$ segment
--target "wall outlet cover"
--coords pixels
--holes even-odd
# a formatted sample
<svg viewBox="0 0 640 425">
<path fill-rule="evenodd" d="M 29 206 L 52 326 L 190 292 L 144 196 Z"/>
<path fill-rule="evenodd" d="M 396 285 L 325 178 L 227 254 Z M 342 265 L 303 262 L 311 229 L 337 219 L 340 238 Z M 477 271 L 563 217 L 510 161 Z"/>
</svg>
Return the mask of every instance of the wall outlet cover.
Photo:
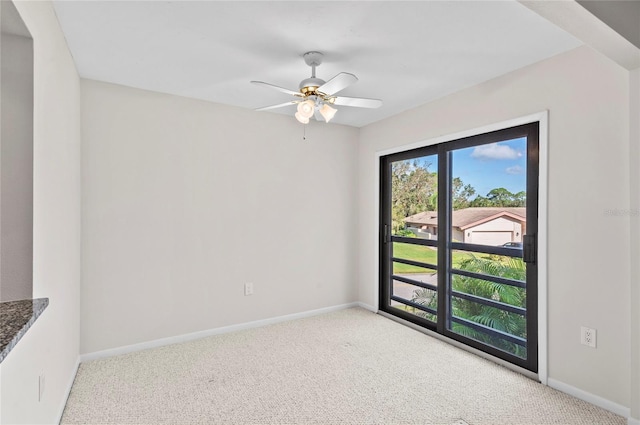
<svg viewBox="0 0 640 425">
<path fill-rule="evenodd" d="M 581 344 L 594 348 L 596 348 L 597 340 L 597 331 L 594 329 L 586 327 L 581 327 Z"/>
</svg>

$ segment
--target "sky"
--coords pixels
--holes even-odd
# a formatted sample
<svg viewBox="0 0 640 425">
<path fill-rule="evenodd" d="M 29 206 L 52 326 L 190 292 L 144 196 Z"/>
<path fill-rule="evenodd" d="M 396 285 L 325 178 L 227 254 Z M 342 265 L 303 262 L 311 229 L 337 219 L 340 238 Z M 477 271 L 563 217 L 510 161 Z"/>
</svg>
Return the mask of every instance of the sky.
<svg viewBox="0 0 640 425">
<path fill-rule="evenodd" d="M 465 184 L 470 184 L 475 188 L 478 195 L 486 196 L 489 191 L 495 188 L 503 187 L 513 193 L 526 190 L 526 138 L 521 138 L 512 140 L 458 150 L 453 152 L 453 177 L 460 177 Z"/>
<path fill-rule="evenodd" d="M 470 184 L 476 191 L 477 195 L 486 196 L 491 189 L 503 187 L 513 193 L 526 190 L 526 138 L 520 138 L 453 151 L 453 177 L 460 177 L 464 184 Z M 437 161 L 435 156 L 423 159 L 431 164 L 428 169 L 436 172 Z"/>
</svg>

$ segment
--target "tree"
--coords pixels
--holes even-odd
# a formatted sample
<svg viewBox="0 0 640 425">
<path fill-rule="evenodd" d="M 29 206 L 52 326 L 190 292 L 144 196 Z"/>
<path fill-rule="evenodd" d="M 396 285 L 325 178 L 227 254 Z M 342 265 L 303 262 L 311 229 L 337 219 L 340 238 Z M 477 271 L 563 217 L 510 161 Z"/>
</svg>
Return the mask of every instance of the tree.
<svg viewBox="0 0 640 425">
<path fill-rule="evenodd" d="M 526 193 L 525 191 L 521 191 L 515 194 L 514 195 L 514 203 L 516 203 L 518 207 L 522 207 L 526 206 Z"/>
<path fill-rule="evenodd" d="M 469 184 L 465 185 L 459 177 L 455 177 L 452 182 L 452 193 L 453 209 L 455 210 L 471 207 L 471 199 L 476 192 L 474 188 Z M 437 203 L 438 201 L 438 193 L 436 189 L 432 194 L 429 199 L 427 211 L 437 211 L 438 207 Z M 437 173 L 433 173 L 434 176 L 437 180 Z"/>
<path fill-rule="evenodd" d="M 392 229 L 394 234 L 404 228 L 404 219 L 409 216 L 420 212 L 434 210 L 432 201 L 437 185 L 437 173 L 428 171 L 430 163 L 422 163 L 416 160 L 396 161 L 392 165 L 391 181 L 392 183 Z"/>
<path fill-rule="evenodd" d="M 465 185 L 459 177 L 454 177 L 452 183 L 452 195 L 453 209 L 456 210 L 470 207 L 471 203 L 470 199 L 476 192 L 474 188 L 469 184 Z"/>
<path fill-rule="evenodd" d="M 478 195 L 471 201 L 470 206 L 473 207 L 487 207 L 492 206 L 487 198 L 480 195 Z"/>
<path fill-rule="evenodd" d="M 501 187 L 492 189 L 485 197 L 481 196 L 478 196 L 469 203 L 469 206 L 474 207 L 522 207 L 526 206 L 526 191 L 521 191 L 515 194 L 504 188 Z"/>
<path fill-rule="evenodd" d="M 487 194 L 487 198 L 492 206 L 498 206 L 505 207 L 512 203 L 514 195 L 506 189 L 501 187 L 502 188 L 494 188 Z"/>
</svg>

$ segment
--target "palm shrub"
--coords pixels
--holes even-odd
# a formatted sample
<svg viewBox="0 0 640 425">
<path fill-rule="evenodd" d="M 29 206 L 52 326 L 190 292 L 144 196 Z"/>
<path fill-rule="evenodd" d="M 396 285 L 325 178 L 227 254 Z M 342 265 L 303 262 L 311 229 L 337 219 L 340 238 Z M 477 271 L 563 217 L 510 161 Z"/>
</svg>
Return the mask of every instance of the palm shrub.
<svg viewBox="0 0 640 425">
<path fill-rule="evenodd" d="M 520 337 L 526 338 L 526 321 L 524 316 L 459 298 L 453 296 L 452 301 L 452 311 L 454 316 L 462 318 Z M 526 307 L 526 289 L 486 280 L 458 275 L 453 275 L 452 282 L 453 290 L 520 307 Z M 521 258 L 510 258 L 506 261 L 497 256 L 482 256 L 471 255 L 460 262 L 459 268 L 466 271 L 524 281 L 526 277 L 526 267 Z M 452 330 L 457 333 L 493 346 L 521 357 L 526 355 L 525 348 L 497 337 L 491 336 L 458 323 L 452 323 Z"/>
<path fill-rule="evenodd" d="M 454 316 L 462 318 L 520 337 L 526 338 L 526 321 L 523 316 L 452 296 L 452 311 Z M 526 293 L 525 289 L 486 280 L 457 275 L 453 275 L 452 280 L 453 290 L 520 307 L 526 307 Z M 526 267 L 521 258 L 510 258 L 506 260 L 499 256 L 479 256 L 471 254 L 460 262 L 459 269 L 487 275 L 497 276 L 522 281 L 526 280 Z M 457 333 L 493 346 L 521 357 L 525 357 L 526 352 L 525 348 L 513 343 L 486 334 L 458 323 L 452 323 L 452 330 Z M 414 291 L 412 301 L 418 304 L 437 309 L 437 295 L 435 291 L 423 288 Z M 415 309 L 414 314 L 432 321 L 436 320 L 435 315 Z"/>
<path fill-rule="evenodd" d="M 424 288 L 419 288 L 421 289 L 414 290 L 411 301 L 418 304 L 425 306 L 431 307 L 432 309 L 437 310 L 437 292 L 430 289 Z M 418 309 L 414 309 L 413 313 L 416 315 L 424 318 L 434 322 L 437 320 L 435 315 Z"/>
</svg>

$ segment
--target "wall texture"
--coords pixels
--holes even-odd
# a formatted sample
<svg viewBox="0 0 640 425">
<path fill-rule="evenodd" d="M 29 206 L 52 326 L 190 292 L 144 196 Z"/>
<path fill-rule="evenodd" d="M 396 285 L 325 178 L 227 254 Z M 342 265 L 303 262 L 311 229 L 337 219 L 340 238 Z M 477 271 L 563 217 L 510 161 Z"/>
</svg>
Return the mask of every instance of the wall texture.
<svg viewBox="0 0 640 425">
<path fill-rule="evenodd" d="M 32 298 L 33 216 L 33 42 L 31 38 L 3 32 L 0 38 L 1 85 L 0 90 L 1 113 L 0 154 L 0 301 L 8 301 Z M 13 7 L 11 2 L 2 3 L 2 8 Z"/>
<path fill-rule="evenodd" d="M 629 113 L 629 80 L 627 71 L 587 47 L 576 49 L 363 128 L 360 134 L 359 157 L 359 291 L 361 302 L 377 306 L 378 255 L 377 244 L 377 222 L 378 164 L 376 153 L 387 149 L 508 120 L 545 110 L 549 110 L 548 237 L 548 377 L 624 406 L 629 406 L 629 352 L 630 308 L 628 300 L 630 267 L 628 217 L 616 215 L 615 211 L 629 208 L 629 149 L 628 145 Z M 594 350 L 579 344 L 580 326 L 588 326 L 598 330 L 598 348 Z"/>
<path fill-rule="evenodd" d="M 85 80 L 82 84 L 83 138 L 83 268 L 81 354 L 183 334 L 346 303 L 355 301 L 356 246 L 356 182 L 357 129 L 314 122 L 307 127 L 307 140 L 302 140 L 304 128 L 291 117 L 237 108 Z M 243 296 L 243 283 L 254 282 L 254 296 Z"/>
<path fill-rule="evenodd" d="M 77 365 L 79 346 L 80 229 L 80 82 L 50 2 L 16 2 L 16 7 L 34 39 L 34 160 L 33 297 L 49 297 L 51 304 L 0 366 L 1 412 L 0 423 L 8 424 L 56 423 L 61 412 Z M 46 384 L 43 400 L 38 402 L 38 375 L 45 375 Z"/>
</svg>

